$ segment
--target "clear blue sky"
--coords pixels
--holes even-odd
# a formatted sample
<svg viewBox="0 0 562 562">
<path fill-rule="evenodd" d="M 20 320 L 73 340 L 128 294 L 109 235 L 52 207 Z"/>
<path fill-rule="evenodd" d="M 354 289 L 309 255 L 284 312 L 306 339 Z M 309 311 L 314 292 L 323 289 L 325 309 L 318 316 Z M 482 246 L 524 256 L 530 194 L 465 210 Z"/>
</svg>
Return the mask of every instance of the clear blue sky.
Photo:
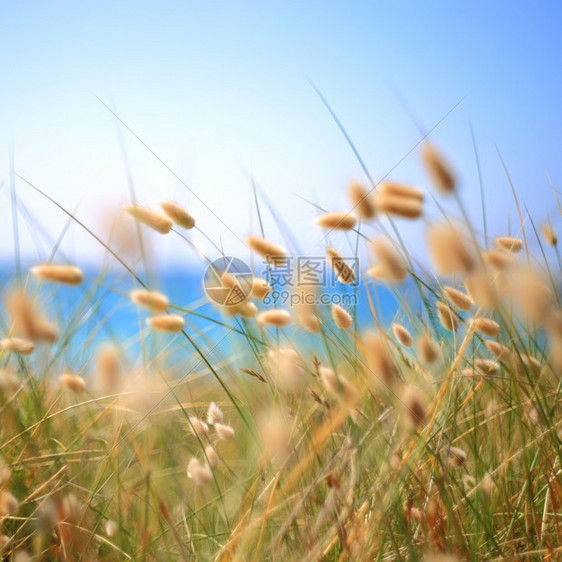
<svg viewBox="0 0 562 562">
<path fill-rule="evenodd" d="M 475 218 L 479 216 L 479 194 L 470 130 L 472 124 L 480 152 L 490 219 L 498 234 L 505 230 L 507 212 L 515 219 L 510 193 L 494 145 L 500 148 L 520 195 L 538 221 L 556 213 L 543 166 L 547 166 L 557 187 L 562 184 L 562 8 L 559 2 L 418 2 L 377 2 L 329 1 L 271 2 L 13 1 L 0 2 L 1 77 L 0 100 L 0 209 L 0 255 L 13 253 L 9 197 L 9 145 L 14 147 L 16 170 L 71 209 L 81 200 L 78 216 L 91 225 L 106 202 L 125 200 L 128 190 L 114 119 L 94 96 L 102 97 L 141 136 L 240 237 L 249 232 L 251 176 L 302 237 L 319 237 L 309 222 L 315 211 L 298 194 L 332 210 L 345 207 L 344 188 L 350 177 L 363 177 L 359 166 L 307 80 L 313 80 L 335 108 L 376 179 L 387 173 L 421 137 L 397 98 L 399 91 L 426 130 L 434 126 L 462 97 L 464 101 L 430 136 L 454 164 L 460 177 L 462 194 Z M 173 197 L 192 209 L 201 227 L 221 240 L 227 253 L 240 251 L 235 238 L 128 133 L 123 133 L 141 203 L 153 204 L 162 197 Z M 63 217 L 18 181 L 18 195 L 54 234 L 63 226 Z M 391 178 L 428 186 L 414 153 L 393 170 Z M 40 257 L 22 224 L 23 250 L 31 261 Z M 82 236 L 74 226 L 65 250 L 77 254 Z M 175 242 L 168 241 L 165 255 L 176 255 Z"/>
</svg>

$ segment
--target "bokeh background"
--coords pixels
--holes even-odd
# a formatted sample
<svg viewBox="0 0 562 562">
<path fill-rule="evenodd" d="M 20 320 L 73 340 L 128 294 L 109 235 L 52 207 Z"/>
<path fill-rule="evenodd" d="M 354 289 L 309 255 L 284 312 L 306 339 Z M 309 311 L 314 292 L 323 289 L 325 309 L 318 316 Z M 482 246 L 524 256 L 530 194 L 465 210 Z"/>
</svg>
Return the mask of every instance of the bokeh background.
<svg viewBox="0 0 562 562">
<path fill-rule="evenodd" d="M 14 233 L 11 210 L 14 197 L 21 214 L 18 226 L 22 259 L 30 263 L 49 257 L 49 236 L 54 242 L 64 227 L 66 216 L 30 189 L 13 171 L 40 187 L 96 232 L 103 232 L 99 217 L 130 198 L 132 184 L 140 203 L 153 206 L 161 198 L 173 198 L 193 212 L 200 227 L 220 244 L 227 254 L 245 255 L 239 239 L 258 227 L 251 186 L 260 194 L 265 229 L 270 239 L 283 240 L 265 202 L 288 223 L 308 253 L 319 254 L 322 235 L 311 223 L 316 204 L 329 210 L 346 208 L 345 187 L 350 178 L 365 179 L 362 169 L 311 84 L 315 84 L 337 113 L 375 179 L 389 177 L 430 188 L 414 149 L 423 129 L 447 156 L 459 174 L 461 195 L 478 227 L 482 223 L 478 171 L 473 139 L 477 145 L 491 234 L 518 232 L 515 204 L 497 151 L 503 156 L 519 196 L 537 222 L 557 216 L 546 169 L 556 187 L 562 183 L 562 112 L 559 105 L 562 86 L 562 8 L 559 2 L 474 1 L 468 2 L 300 2 L 99 1 L 1 2 L 0 7 L 1 76 L 0 101 L 0 256 L 4 264 L 14 263 Z M 61 245 L 61 257 L 94 263 L 104 251 L 76 225 L 71 225 Z M 168 268 L 183 268 L 197 257 L 177 236 L 158 241 L 157 260 Z M 419 244 L 419 231 L 403 224 L 407 245 Z M 199 232 L 189 234 L 213 257 L 218 253 Z M 120 125 L 107 106 L 130 128 Z"/>
</svg>

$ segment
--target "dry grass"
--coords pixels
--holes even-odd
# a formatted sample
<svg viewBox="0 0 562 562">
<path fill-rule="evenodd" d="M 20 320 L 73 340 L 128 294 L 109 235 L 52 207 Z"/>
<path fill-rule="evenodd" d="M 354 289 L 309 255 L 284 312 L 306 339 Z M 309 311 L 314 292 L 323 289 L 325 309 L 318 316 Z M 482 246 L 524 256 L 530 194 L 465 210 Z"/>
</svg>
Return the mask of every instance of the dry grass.
<svg viewBox="0 0 562 562">
<path fill-rule="evenodd" d="M 291 307 L 262 300 L 276 294 L 275 270 L 295 254 L 267 237 L 247 236 L 248 247 L 268 262 L 269 276 L 254 281 L 250 302 L 206 316 L 196 305 L 183 307 L 142 282 L 131 267 L 127 273 L 133 292 L 121 294 L 122 306 L 138 310 L 137 339 L 101 338 L 96 290 L 105 278 L 89 279 L 75 266 L 45 264 L 31 269 L 3 314 L 0 362 L 0 546 L 4 557 L 69 560 L 373 560 L 558 559 L 562 542 L 561 422 L 559 409 L 562 333 L 556 236 L 552 226 L 543 224 L 544 248 L 538 232 L 521 221 L 519 236 L 498 236 L 496 250 L 471 225 L 452 216 L 430 221 L 421 214 L 431 203 L 417 187 L 389 181 L 376 193 L 354 181 L 347 190 L 355 212 L 326 213 L 317 218 L 327 262 L 338 280 L 335 295 L 351 292 L 359 297 L 355 307 L 320 300 Z M 415 255 L 386 234 L 386 225 L 400 226 L 380 214 L 427 221 L 428 246 Z M 440 193 L 449 198 L 456 188 L 456 178 L 435 148 L 426 143 L 421 158 Z M 57 318 L 47 318 L 39 305 L 42 295 L 62 295 L 64 291 L 83 291 Z M 129 214 L 164 235 L 173 227 L 170 218 L 150 209 L 129 205 Z M 379 314 L 379 282 L 386 282 L 400 304 L 391 319 Z M 163 212 L 184 229 L 194 228 L 194 218 L 177 204 L 165 202 Z M 348 242 L 360 260 L 356 272 L 340 250 Z M 365 281 L 369 269 L 377 279 Z"/>
</svg>

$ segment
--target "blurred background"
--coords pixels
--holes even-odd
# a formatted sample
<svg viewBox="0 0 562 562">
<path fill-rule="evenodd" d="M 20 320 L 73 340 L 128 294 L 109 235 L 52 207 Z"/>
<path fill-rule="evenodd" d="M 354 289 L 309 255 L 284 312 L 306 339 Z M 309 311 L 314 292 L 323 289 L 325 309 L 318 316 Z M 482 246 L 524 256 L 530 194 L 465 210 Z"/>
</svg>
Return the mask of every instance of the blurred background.
<svg viewBox="0 0 562 562">
<path fill-rule="evenodd" d="M 558 2 L 301 2 L 94 1 L 1 2 L 0 177 L 0 258 L 7 267 L 14 267 L 13 202 L 18 208 L 19 245 L 23 261 L 29 264 L 47 259 L 68 218 L 13 173 L 36 185 L 106 240 L 106 218 L 135 192 L 140 204 L 156 207 L 159 199 L 172 198 L 193 213 L 199 225 L 227 254 L 247 256 L 240 238 L 259 229 L 252 188 L 256 185 L 266 236 L 280 243 L 288 241 L 273 216 L 279 214 L 309 255 L 324 254 L 323 234 L 310 223 L 318 205 L 327 210 L 348 209 L 345 188 L 351 178 L 367 180 L 361 167 L 312 84 L 320 90 L 340 119 L 375 180 L 388 177 L 430 189 L 415 149 L 423 130 L 451 162 L 460 178 L 460 193 L 477 228 L 483 225 L 476 148 L 480 162 L 490 234 L 518 233 L 516 207 L 497 151 L 503 156 L 518 194 L 536 223 L 559 216 L 546 171 L 556 187 L 562 183 L 562 112 L 559 107 L 562 82 L 562 8 Z M 94 264 L 104 250 L 75 223 L 65 231 L 58 258 Z M 163 267 L 179 270 L 200 262 L 194 251 L 176 236 L 157 237 L 155 261 Z M 398 221 L 409 246 L 420 245 L 420 227 Z M 200 232 L 190 231 L 189 237 L 213 258 L 219 254 Z M 452 202 L 444 200 L 443 208 L 457 209 Z"/>
</svg>

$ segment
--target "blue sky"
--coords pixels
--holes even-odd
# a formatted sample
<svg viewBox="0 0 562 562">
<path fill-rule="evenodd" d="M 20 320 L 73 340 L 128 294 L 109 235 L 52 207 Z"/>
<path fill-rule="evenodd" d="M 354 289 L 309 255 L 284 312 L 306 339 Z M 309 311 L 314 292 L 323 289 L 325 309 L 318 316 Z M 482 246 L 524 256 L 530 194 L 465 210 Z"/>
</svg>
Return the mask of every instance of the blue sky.
<svg viewBox="0 0 562 562">
<path fill-rule="evenodd" d="M 417 129 L 397 97 L 399 92 L 426 131 L 431 128 L 462 98 L 462 103 L 430 135 L 454 165 L 461 180 L 461 194 L 475 220 L 480 221 L 478 183 L 470 130 L 471 124 L 478 143 L 492 233 L 504 233 L 517 216 L 495 146 L 502 152 L 520 196 L 538 222 L 556 213 L 544 169 L 546 165 L 556 186 L 562 184 L 562 112 L 559 107 L 562 88 L 562 9 L 558 2 L 323 2 L 25 2 L 1 2 L 0 177 L 1 183 L 0 256 L 13 255 L 9 189 L 9 146 L 13 145 L 16 170 L 71 210 L 79 203 L 78 216 L 95 229 L 99 212 L 128 198 L 128 187 L 115 120 L 95 96 L 102 98 L 155 151 L 240 238 L 256 225 L 256 217 L 251 208 L 251 177 L 308 248 L 316 248 L 321 236 L 309 222 L 315 211 L 301 196 L 329 209 L 346 208 L 345 186 L 350 177 L 364 178 L 360 167 L 308 81 L 313 80 L 335 109 L 376 179 L 388 173 L 421 138 Z M 150 205 L 169 196 L 189 207 L 204 230 L 222 243 L 228 254 L 242 251 L 236 238 L 127 131 L 122 132 L 140 202 Z M 18 197 L 54 236 L 62 228 L 65 217 L 17 181 Z M 391 172 L 394 179 L 429 187 L 414 152 Z M 62 248 L 70 256 L 95 256 L 96 245 L 74 225 Z M 23 253 L 31 262 L 45 257 L 46 246 L 37 248 L 25 225 L 20 223 Z M 163 258 L 189 260 L 189 252 L 172 239 L 160 242 Z M 420 227 L 403 225 L 405 234 L 415 246 Z M 270 237 L 280 239 L 272 220 L 265 218 Z"/>
</svg>

